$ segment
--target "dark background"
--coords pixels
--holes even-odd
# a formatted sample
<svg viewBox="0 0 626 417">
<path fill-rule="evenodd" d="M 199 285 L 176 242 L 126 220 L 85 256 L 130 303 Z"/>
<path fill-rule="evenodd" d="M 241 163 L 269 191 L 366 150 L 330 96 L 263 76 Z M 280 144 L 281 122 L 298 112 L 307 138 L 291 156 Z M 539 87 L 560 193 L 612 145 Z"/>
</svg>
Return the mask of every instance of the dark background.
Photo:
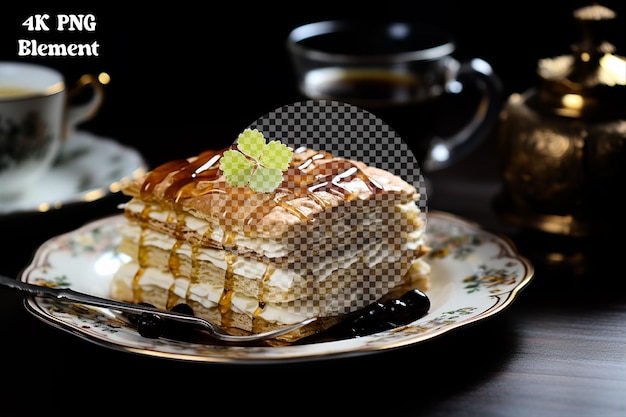
<svg viewBox="0 0 626 417">
<path fill-rule="evenodd" d="M 318 20 L 349 18 L 361 20 L 404 20 L 440 25 L 455 35 L 457 46 L 456 57 L 460 59 L 479 57 L 489 62 L 502 80 L 506 95 L 527 89 L 536 82 L 537 59 L 569 53 L 571 44 L 580 40 L 581 30 L 572 17 L 573 10 L 592 3 L 580 0 L 532 0 L 520 2 L 462 1 L 405 1 L 389 0 L 377 3 L 321 0 L 313 2 L 276 3 L 270 2 L 221 2 L 219 7 L 168 3 L 168 7 L 122 8 L 92 3 L 70 7 L 17 5 L 0 15 L 0 60 L 31 61 L 52 66 L 62 71 L 70 84 L 84 73 L 106 71 L 112 78 L 104 106 L 95 119 L 84 124 L 83 128 L 138 148 L 152 165 L 166 158 L 184 157 L 220 142 L 230 142 L 246 126 L 269 111 L 299 99 L 285 46 L 286 35 L 297 25 Z M 35 39 L 41 43 L 90 43 L 96 40 L 100 45 L 98 57 L 17 57 L 17 39 Z M 98 22 L 95 32 L 58 32 L 52 26 L 49 32 L 29 32 L 21 25 L 29 15 L 48 13 L 51 27 L 57 13 L 94 14 Z M 626 54 L 623 31 L 626 8 L 622 0 L 608 0 L 600 3 L 618 12 L 618 20 L 612 25 L 608 39 L 617 46 L 622 55 Z M 154 147 L 168 147 L 165 153 Z"/>
<path fill-rule="evenodd" d="M 97 410 L 113 415 L 255 415 L 344 414 L 348 415 L 513 416 L 614 416 L 605 410 L 623 410 L 623 378 L 615 377 L 623 365 L 623 292 L 614 290 L 623 274 L 612 273 L 603 256 L 603 267 L 591 275 L 558 274 L 538 270 L 532 284 L 508 312 L 465 331 L 454 332 L 427 344 L 339 360 L 281 364 L 276 366 L 215 364 L 211 367 L 132 354 L 101 347 L 41 322 L 24 309 L 21 296 L 3 288 L 0 292 L 0 327 L 3 332 L 0 354 L 12 371 L 5 373 L 0 415 L 60 415 Z M 188 2 L 169 2 L 164 6 L 136 10 L 137 2 L 105 7 L 92 2 L 70 7 L 34 6 L 17 1 L 0 13 L 0 60 L 31 61 L 61 69 L 70 84 L 84 73 L 108 72 L 112 78 L 102 111 L 82 128 L 137 148 L 152 166 L 170 159 L 186 157 L 219 143 L 231 142 L 243 128 L 273 109 L 299 99 L 285 46 L 286 35 L 298 24 L 327 19 L 407 20 L 440 25 L 456 35 L 458 59 L 481 57 L 490 63 L 503 82 L 505 96 L 535 86 L 537 60 L 570 53 L 570 45 L 582 36 L 571 12 L 592 2 L 574 0 L 478 1 L 452 0 L 356 2 L 320 0 L 309 2 Z M 495 184 L 494 138 L 490 138 L 466 160 L 431 177 L 436 191 L 428 195 L 429 207 L 449 211 L 498 231 L 504 231 L 488 205 Z M 69 205 L 60 211 L 0 217 L 5 246 L 0 274 L 17 277 L 43 240 L 73 229 L 96 217 L 117 213 L 120 195 L 87 204 Z M 29 15 L 46 13 L 94 13 L 97 19 L 96 33 L 29 33 L 20 25 Z M 41 42 L 100 43 L 100 57 L 17 58 L 17 39 L 33 38 Z M 626 0 L 602 1 L 619 14 L 607 37 L 626 56 L 625 34 Z M 622 260 L 621 247 L 615 245 L 616 263 Z M 604 242 L 597 251 L 610 250 Z"/>
</svg>

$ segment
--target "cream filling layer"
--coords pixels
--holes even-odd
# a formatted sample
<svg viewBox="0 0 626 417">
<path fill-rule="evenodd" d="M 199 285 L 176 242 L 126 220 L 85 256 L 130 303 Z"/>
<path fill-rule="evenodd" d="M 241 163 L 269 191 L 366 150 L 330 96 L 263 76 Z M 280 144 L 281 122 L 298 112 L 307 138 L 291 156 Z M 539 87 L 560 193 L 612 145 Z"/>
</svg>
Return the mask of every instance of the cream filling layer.
<svg viewBox="0 0 626 417">
<path fill-rule="evenodd" d="M 307 264 L 308 272 L 321 282 L 338 269 L 347 268 L 359 260 L 365 259 L 370 266 L 378 265 L 381 261 L 392 261 L 400 257 L 400 252 L 405 249 L 416 250 L 424 244 L 424 227 L 402 235 L 402 244 L 392 248 L 384 240 L 375 240 L 364 247 L 333 251 L 333 256 L 321 256 Z M 212 248 L 192 248 L 189 244 L 177 242 L 174 237 L 149 229 L 143 229 L 136 223 L 123 223 L 120 227 L 120 234 L 126 239 L 130 239 L 136 245 L 152 246 L 168 252 L 173 251 L 190 258 L 209 262 L 224 272 L 227 268 L 226 251 Z M 200 303 L 207 308 L 216 307 L 223 293 L 223 286 L 204 282 L 195 283 L 189 288 L 189 278 L 175 278 L 171 273 L 163 272 L 155 268 L 145 268 L 140 279 L 140 286 L 155 286 Z M 238 247 L 244 247 L 269 258 L 285 256 L 293 250 L 287 240 L 251 237 L 239 233 L 235 239 Z M 303 310 L 291 309 L 286 306 L 267 302 L 260 316 L 266 320 L 281 323 L 293 323 L 312 316 L 310 311 L 305 314 Z M 235 275 L 257 281 L 263 278 L 263 272 L 267 267 L 266 262 L 243 256 L 236 256 L 232 267 Z M 287 290 L 305 280 L 296 267 L 275 268 L 266 284 Z M 225 233 L 218 224 L 213 224 L 184 213 L 182 220 L 187 227 L 203 234 L 210 232 L 212 240 L 221 242 Z M 252 316 L 257 311 L 259 299 L 236 292 L 232 296 L 232 310 Z M 123 266 L 115 277 L 124 281 L 131 287 L 139 266 L 134 261 Z M 172 218 L 179 218 L 180 214 L 164 210 L 150 209 L 149 216 L 158 222 L 166 222 Z M 429 272 L 429 265 L 421 259 L 416 259 L 409 271 L 410 275 L 416 279 Z M 413 203 L 397 206 L 403 217 L 409 219 L 420 215 L 418 207 Z M 131 200 L 124 208 L 141 216 L 145 207 L 143 203 L 137 200 Z M 366 232 L 371 224 L 366 220 L 352 226 L 356 229 Z M 167 266 L 167 259 L 159 261 Z M 371 222 L 381 221 L 372 217 Z"/>
<path fill-rule="evenodd" d="M 198 302 L 206 308 L 216 308 L 223 292 L 223 287 L 219 285 L 211 285 L 207 283 L 195 283 L 189 287 L 189 280 L 185 278 L 175 278 L 170 274 L 154 268 L 146 268 L 141 277 L 141 286 L 147 287 L 152 286 L 160 288 L 166 291 L 173 291 L 177 296 Z M 257 299 L 234 292 L 231 301 L 231 309 L 235 312 L 247 315 L 252 318 L 254 314 L 265 320 L 282 324 L 289 324 L 296 323 L 310 317 L 316 316 L 320 312 L 313 312 L 309 310 L 301 310 L 290 308 L 274 303 L 266 303 L 263 309 L 259 314 Z M 131 289 L 138 266 L 135 262 L 123 264 L 116 274 L 116 279 L 122 281 Z M 430 273 L 430 266 L 421 259 L 416 259 L 410 270 L 411 278 L 415 280 Z"/>
<path fill-rule="evenodd" d="M 209 262 L 223 271 L 227 271 L 227 253 L 223 250 L 205 247 L 193 249 L 188 243 L 178 244 L 177 240 L 170 236 L 148 229 L 143 229 L 137 224 L 122 223 L 119 228 L 119 233 L 123 238 L 131 240 L 137 248 L 141 245 L 155 247 L 168 252 L 174 251 L 178 254 L 194 259 Z M 375 241 L 363 247 L 337 251 L 333 251 L 333 256 L 317 256 L 314 261 L 306 263 L 307 271 L 309 275 L 315 276 L 316 280 L 323 282 L 334 270 L 349 268 L 351 264 L 363 259 L 367 260 L 368 266 L 374 266 L 384 260 L 393 261 L 398 259 L 401 255 L 401 251 L 386 244 L 382 241 Z M 234 274 L 251 280 L 259 280 L 264 278 L 264 272 L 267 268 L 266 262 L 243 256 L 236 256 L 231 266 Z M 300 272 L 298 268 L 287 267 L 283 268 L 275 268 L 268 278 L 266 285 L 279 288 L 286 291 L 293 287 L 294 283 L 302 283 L 305 278 Z M 424 243 L 421 234 L 419 239 L 407 242 L 401 249 L 413 249 Z M 166 266 L 168 261 L 164 259 L 161 263 Z M 360 251 L 365 255 L 361 259 L 359 255 Z"/>
<path fill-rule="evenodd" d="M 249 236 L 239 232 L 235 238 L 238 247 L 271 259 L 288 256 L 293 249 L 289 239 L 274 239 L 265 237 Z M 224 242 L 225 234 L 221 225 L 214 223 L 210 224 L 206 221 L 185 213 L 182 220 L 189 229 L 195 230 L 198 234 L 203 235 L 210 231 L 210 239 L 216 242 Z M 406 246 L 411 249 L 417 249 L 424 244 L 424 226 L 406 234 Z M 181 214 L 151 206 L 148 216 L 156 221 L 165 223 L 172 218 L 176 219 Z M 381 223 L 380 213 L 372 212 L 369 216 L 361 218 L 358 225 L 349 225 L 353 229 L 366 231 L 374 227 L 374 224 Z M 420 216 L 420 210 L 414 202 L 395 206 L 404 218 L 411 219 Z M 142 216 L 145 211 L 146 205 L 138 199 L 132 199 L 122 207 L 138 216 Z M 346 233 L 348 226 L 336 225 L 333 234 L 338 235 Z"/>
</svg>

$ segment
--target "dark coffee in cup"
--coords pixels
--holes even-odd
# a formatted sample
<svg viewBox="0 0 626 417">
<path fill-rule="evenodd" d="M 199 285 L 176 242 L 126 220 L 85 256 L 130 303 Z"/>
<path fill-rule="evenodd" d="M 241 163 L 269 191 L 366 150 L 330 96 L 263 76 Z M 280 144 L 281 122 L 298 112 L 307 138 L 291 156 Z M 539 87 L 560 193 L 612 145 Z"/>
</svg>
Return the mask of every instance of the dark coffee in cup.
<svg viewBox="0 0 626 417">
<path fill-rule="evenodd" d="M 296 72 L 300 91 L 306 98 L 341 101 L 364 108 L 386 122 L 409 146 L 424 170 L 429 171 L 445 168 L 476 146 L 496 121 L 500 106 L 500 83 L 487 62 L 476 59 L 462 63 L 453 58 L 454 44 L 450 36 L 439 28 L 405 23 L 371 24 L 356 22 L 330 21 L 314 23 L 294 29 L 288 38 L 288 45 Z M 471 97 L 466 94 L 454 94 L 476 91 L 478 96 Z M 464 100 L 458 100 L 456 96 L 464 96 Z"/>
<path fill-rule="evenodd" d="M 413 151 L 420 162 L 424 159 L 429 137 L 437 134 L 438 128 L 436 119 L 442 105 L 441 92 L 430 91 L 428 95 L 423 94 L 425 88 L 423 79 L 411 74 L 399 74 L 388 71 L 372 71 L 346 70 L 333 67 L 332 71 L 321 70 L 311 76 L 304 92 L 306 96 L 310 98 L 335 100 L 352 104 L 364 108 L 383 120 L 400 135 Z"/>
</svg>

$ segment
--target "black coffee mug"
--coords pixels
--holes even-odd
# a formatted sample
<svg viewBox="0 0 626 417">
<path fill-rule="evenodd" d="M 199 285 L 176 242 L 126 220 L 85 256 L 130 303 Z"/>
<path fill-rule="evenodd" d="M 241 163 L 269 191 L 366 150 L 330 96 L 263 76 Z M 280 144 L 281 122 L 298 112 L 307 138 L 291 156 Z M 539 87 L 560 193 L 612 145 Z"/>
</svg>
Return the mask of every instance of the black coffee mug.
<svg viewBox="0 0 626 417">
<path fill-rule="evenodd" d="M 364 108 L 380 118 L 398 133 L 411 149 L 424 172 L 430 172 L 448 167 L 475 148 L 488 134 L 497 120 L 502 103 L 502 87 L 499 79 L 487 62 L 478 58 L 460 62 L 452 56 L 456 46 L 452 36 L 440 28 L 428 25 L 404 22 L 376 23 L 352 21 L 323 21 L 303 25 L 291 31 L 287 39 L 287 47 L 290 52 L 300 91 L 306 98 L 342 101 Z"/>
</svg>

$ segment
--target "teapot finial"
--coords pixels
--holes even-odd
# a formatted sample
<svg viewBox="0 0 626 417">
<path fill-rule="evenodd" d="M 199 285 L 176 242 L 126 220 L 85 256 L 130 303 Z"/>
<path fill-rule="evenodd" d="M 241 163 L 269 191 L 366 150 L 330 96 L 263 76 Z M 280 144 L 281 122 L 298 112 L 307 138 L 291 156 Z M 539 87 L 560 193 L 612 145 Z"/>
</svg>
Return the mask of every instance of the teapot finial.
<svg viewBox="0 0 626 417">
<path fill-rule="evenodd" d="M 579 57 L 588 62 L 605 54 L 611 54 L 615 52 L 615 47 L 610 43 L 606 41 L 604 33 L 608 26 L 607 22 L 614 20 L 617 14 L 612 10 L 598 4 L 593 4 L 573 11 L 574 18 L 579 22 L 582 27 L 583 35 L 581 43 L 573 47 L 573 51 L 578 54 Z"/>
<path fill-rule="evenodd" d="M 615 47 L 605 39 L 605 33 L 616 16 L 615 11 L 597 4 L 574 10 L 574 18 L 582 25 L 583 39 L 570 47 L 573 54 L 541 59 L 538 63 L 538 72 L 543 81 L 537 105 L 547 111 L 567 117 L 611 118 L 618 114 L 623 114 L 624 109 L 616 107 L 614 103 L 622 103 L 626 92 L 626 58 L 615 54 Z"/>
</svg>

